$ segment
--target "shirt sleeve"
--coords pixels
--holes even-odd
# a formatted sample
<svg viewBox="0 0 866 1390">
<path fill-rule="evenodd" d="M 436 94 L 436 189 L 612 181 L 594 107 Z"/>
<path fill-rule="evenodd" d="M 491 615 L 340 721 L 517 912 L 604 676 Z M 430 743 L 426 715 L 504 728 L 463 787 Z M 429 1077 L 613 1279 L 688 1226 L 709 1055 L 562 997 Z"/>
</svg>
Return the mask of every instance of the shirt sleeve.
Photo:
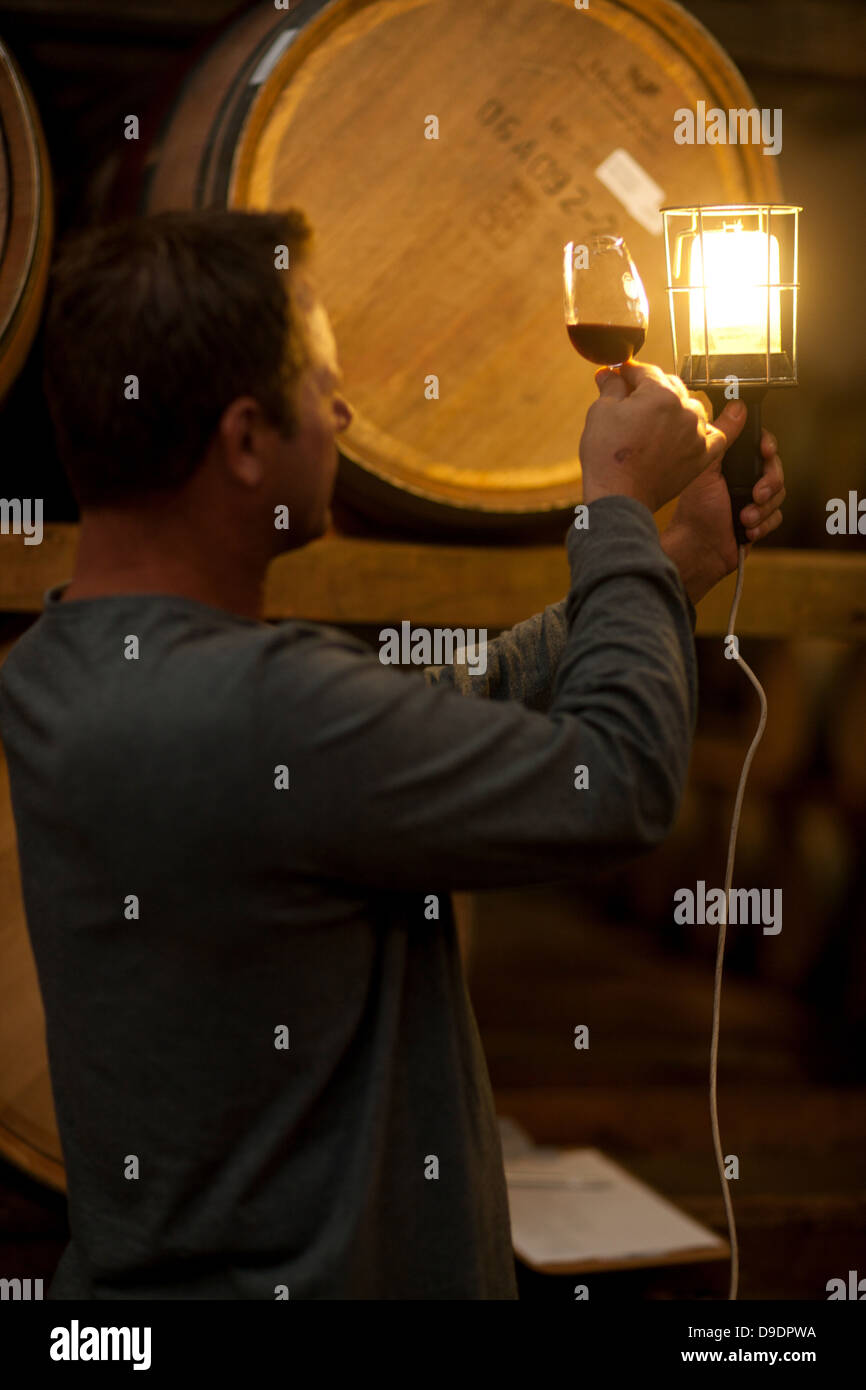
<svg viewBox="0 0 866 1390">
<path fill-rule="evenodd" d="M 516 700 L 533 709 L 546 710 L 549 706 L 558 665 L 565 647 L 568 632 L 567 599 L 562 599 L 486 643 L 486 671 L 475 675 L 464 661 L 424 668 L 424 678 L 430 685 L 449 686 L 461 694 L 499 700 Z"/>
<path fill-rule="evenodd" d="M 612 495 L 590 503 L 587 530 L 570 529 L 566 545 L 572 580 L 564 611 L 565 632 L 547 712 L 527 708 L 516 699 L 465 700 L 454 685 L 426 681 L 383 665 L 360 642 L 333 629 L 317 637 L 300 659 L 298 645 L 275 638 L 268 650 L 256 723 L 257 757 L 290 767 L 289 789 L 272 793 L 270 825 L 297 872 L 396 890 L 469 890 L 578 877 L 588 868 L 619 863 L 657 845 L 670 832 L 683 794 L 696 718 L 697 680 L 691 620 L 678 571 L 662 549 L 652 513 L 635 499 Z M 497 688 L 517 690 L 502 659 Z M 515 644 L 510 633 L 500 650 L 504 659 Z"/>
<path fill-rule="evenodd" d="M 462 694 L 498 700 L 517 700 L 529 708 L 546 711 L 549 707 L 558 665 L 565 647 L 568 632 L 567 599 L 563 598 L 526 620 L 505 631 L 486 645 L 486 671 L 475 675 L 465 661 L 424 667 L 424 678 L 431 685 L 450 686 Z M 696 630 L 696 609 L 683 589 L 683 596 L 692 633 Z"/>
</svg>

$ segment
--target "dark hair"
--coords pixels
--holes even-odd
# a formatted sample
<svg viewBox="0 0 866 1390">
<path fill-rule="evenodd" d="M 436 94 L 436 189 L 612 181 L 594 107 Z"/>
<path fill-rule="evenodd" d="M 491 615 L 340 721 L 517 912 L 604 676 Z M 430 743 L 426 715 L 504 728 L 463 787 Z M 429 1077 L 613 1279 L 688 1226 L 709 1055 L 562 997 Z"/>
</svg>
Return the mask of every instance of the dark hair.
<svg viewBox="0 0 866 1390">
<path fill-rule="evenodd" d="M 79 505 L 111 503 L 180 487 L 199 465 L 223 411 L 237 397 L 250 394 L 259 402 L 266 419 L 288 437 L 298 428 L 295 407 L 297 381 L 310 359 L 290 270 L 277 269 L 277 248 L 286 246 L 291 269 L 308 258 L 313 233 L 302 211 L 292 209 L 280 212 L 212 211 L 159 213 L 80 233 L 65 244 L 52 269 L 43 345 L 43 381 L 61 458 Z M 126 399 L 125 377 L 138 377 L 139 399 Z"/>
</svg>

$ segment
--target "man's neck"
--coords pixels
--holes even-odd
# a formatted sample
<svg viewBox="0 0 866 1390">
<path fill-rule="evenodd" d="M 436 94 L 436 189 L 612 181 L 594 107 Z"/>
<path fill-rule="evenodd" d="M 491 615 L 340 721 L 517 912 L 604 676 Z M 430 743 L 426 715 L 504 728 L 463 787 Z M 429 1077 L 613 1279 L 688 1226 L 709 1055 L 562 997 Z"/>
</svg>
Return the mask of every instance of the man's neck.
<svg viewBox="0 0 866 1390">
<path fill-rule="evenodd" d="M 262 619 L 266 560 L 236 553 L 217 554 L 214 544 L 203 541 L 200 533 L 158 525 L 153 527 L 119 513 L 85 514 L 81 524 L 79 548 L 74 576 L 63 596 L 64 601 L 124 594 L 176 594 L 253 619 Z"/>
</svg>

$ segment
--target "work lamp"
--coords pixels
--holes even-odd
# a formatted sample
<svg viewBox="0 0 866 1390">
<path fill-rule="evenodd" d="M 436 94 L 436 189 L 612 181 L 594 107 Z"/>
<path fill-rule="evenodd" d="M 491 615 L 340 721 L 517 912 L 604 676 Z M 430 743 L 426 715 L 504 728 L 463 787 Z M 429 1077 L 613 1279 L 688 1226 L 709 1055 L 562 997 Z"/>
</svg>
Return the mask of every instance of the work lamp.
<svg viewBox="0 0 866 1390">
<path fill-rule="evenodd" d="M 731 496 L 734 531 L 740 545 L 749 543 L 738 513 L 753 500 L 752 491 L 765 466 L 761 451 L 761 402 L 769 388 L 796 386 L 797 382 L 798 207 L 789 205 L 742 204 L 662 208 L 667 268 L 667 287 L 676 373 L 690 390 L 702 390 L 709 396 L 715 417 L 728 400 L 740 398 L 748 409 L 743 431 L 725 453 L 723 471 Z"/>
</svg>

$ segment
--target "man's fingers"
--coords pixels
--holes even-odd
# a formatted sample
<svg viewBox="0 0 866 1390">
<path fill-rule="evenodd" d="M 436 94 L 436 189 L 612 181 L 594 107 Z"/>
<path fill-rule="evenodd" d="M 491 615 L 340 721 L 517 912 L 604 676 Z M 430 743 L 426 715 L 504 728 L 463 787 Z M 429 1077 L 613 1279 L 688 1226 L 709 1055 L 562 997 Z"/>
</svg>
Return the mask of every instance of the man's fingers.
<svg viewBox="0 0 866 1390">
<path fill-rule="evenodd" d="M 741 433 L 747 417 L 747 413 L 745 405 L 742 401 L 734 400 L 728 402 L 713 422 L 713 426 L 724 436 L 725 443 L 723 447 L 727 449 Z"/>
<path fill-rule="evenodd" d="M 780 510 L 775 510 L 767 519 L 758 525 L 752 527 L 746 526 L 746 534 L 750 542 L 761 539 L 774 530 L 782 523 L 783 515 Z"/>
<path fill-rule="evenodd" d="M 767 428 L 762 429 L 761 448 L 762 453 L 769 458 L 776 452 L 778 445 L 776 438 Z"/>
<path fill-rule="evenodd" d="M 766 461 L 761 477 L 755 485 L 753 491 L 754 502 L 741 510 L 740 519 L 746 530 L 746 534 L 750 541 L 760 540 L 781 525 L 782 519 L 781 505 L 786 496 L 783 467 L 777 452 L 777 439 L 765 427 L 762 431 L 760 449 Z"/>
<path fill-rule="evenodd" d="M 784 489 L 784 474 L 782 464 L 778 454 L 771 452 L 762 474 L 754 488 L 753 495 L 756 501 L 763 502 L 772 499 L 773 495 Z M 767 457 L 767 441 L 762 438 L 761 450 L 763 454 Z"/>
<path fill-rule="evenodd" d="M 684 406 L 690 410 L 696 415 L 705 432 L 710 423 L 709 417 L 705 408 L 701 402 L 687 395 L 683 401 Z"/>
<path fill-rule="evenodd" d="M 770 499 L 762 504 L 749 504 L 741 510 L 740 518 L 745 526 L 755 526 L 761 523 L 780 507 L 786 496 L 786 491 L 783 487 L 772 495 Z"/>
<path fill-rule="evenodd" d="M 627 384 L 632 390 L 647 382 L 655 382 L 671 390 L 671 381 L 661 368 L 651 363 L 641 363 L 631 360 L 620 365 L 619 372 Z"/>
<path fill-rule="evenodd" d="M 618 400 L 624 399 L 629 393 L 629 388 L 618 372 L 606 368 L 597 373 L 595 379 L 600 398 Z"/>
<path fill-rule="evenodd" d="M 707 463 L 717 464 L 721 460 L 731 440 L 725 432 L 717 427 L 716 421 L 705 426 L 705 438 Z"/>
</svg>

